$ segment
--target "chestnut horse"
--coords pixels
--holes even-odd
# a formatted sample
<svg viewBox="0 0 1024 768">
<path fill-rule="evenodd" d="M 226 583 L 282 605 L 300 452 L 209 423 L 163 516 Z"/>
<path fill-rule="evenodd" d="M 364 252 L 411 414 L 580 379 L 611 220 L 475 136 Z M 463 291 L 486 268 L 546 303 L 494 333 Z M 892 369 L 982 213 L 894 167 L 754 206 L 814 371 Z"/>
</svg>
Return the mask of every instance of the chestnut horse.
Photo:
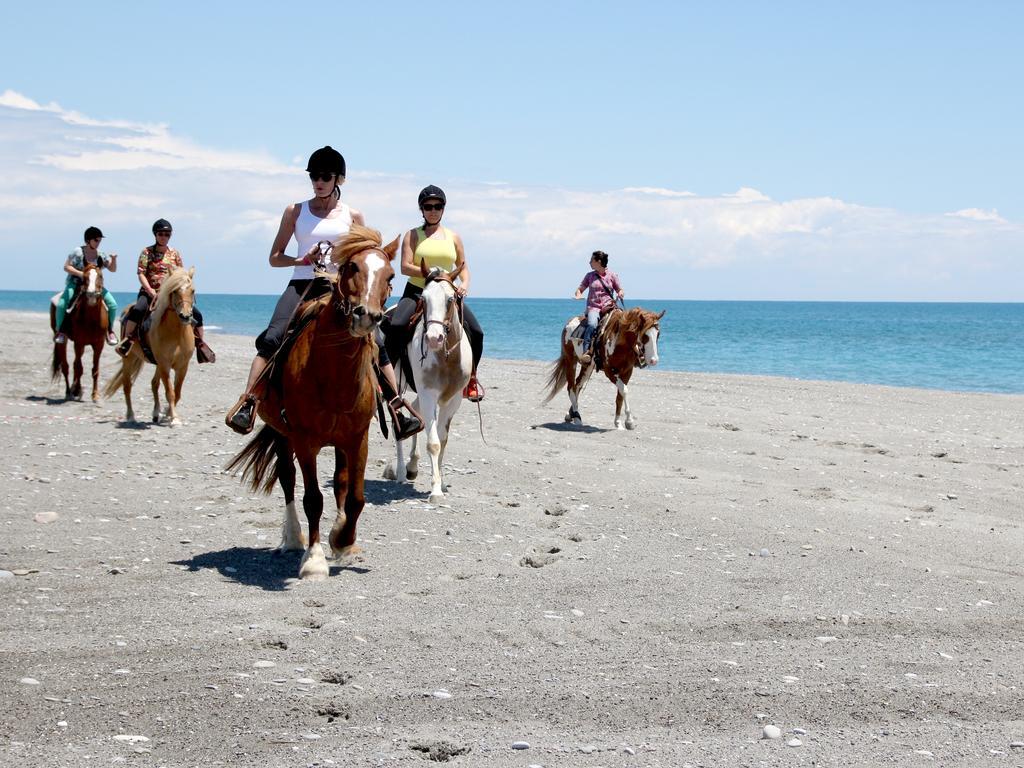
<svg viewBox="0 0 1024 768">
<path fill-rule="evenodd" d="M 86 264 L 83 269 L 82 283 L 77 296 L 74 310 L 67 314 L 65 321 L 67 344 L 54 344 L 52 364 L 52 381 L 57 382 L 62 374 L 65 382 L 65 399 L 82 400 L 82 377 L 84 369 L 82 358 L 86 347 L 92 347 L 92 401 L 99 402 L 99 364 L 109 326 L 108 312 L 103 299 L 103 285 L 102 270 L 95 264 Z M 69 367 L 67 359 L 67 347 L 70 342 L 74 347 L 73 383 L 69 384 Z M 56 307 L 51 301 L 50 312 L 50 324 L 55 334 L 60 330 L 56 328 Z"/>
<path fill-rule="evenodd" d="M 336 558 L 357 554 L 356 526 L 364 505 L 364 479 L 370 422 L 376 410 L 377 386 L 374 365 L 378 353 L 373 332 L 382 317 L 394 272 L 391 264 L 398 247 L 398 239 L 382 248 L 380 232 L 353 224 L 348 234 L 333 245 L 330 258 L 339 267 L 329 295 L 309 302 L 300 310 L 299 327 L 286 358 L 275 371 L 257 410 L 265 424 L 248 445 L 229 462 L 227 470 L 241 469 L 253 490 L 270 494 L 276 481 L 281 485 L 286 503 L 280 550 L 306 550 L 299 568 L 299 578 L 316 580 L 328 577 L 330 571 L 320 543 L 320 523 L 324 503 L 317 476 L 317 456 L 324 446 L 334 446 L 334 491 L 337 513 L 328 541 Z M 299 522 L 294 501 L 296 458 L 300 466 L 304 488 L 302 501 L 308 525 L 308 549 Z"/>
<path fill-rule="evenodd" d="M 453 281 L 457 275 L 442 272 L 438 277 L 430 278 L 425 263 L 421 261 L 421 270 L 426 282 L 421 298 L 423 312 L 406 349 L 417 394 L 416 407 L 424 416 L 426 442 L 431 464 L 431 482 L 430 503 L 437 504 L 444 500 L 442 485 L 442 464 L 453 418 L 462 402 L 462 392 L 471 377 L 472 355 L 468 337 L 465 331 Z M 413 435 L 408 465 L 404 462 L 403 441 L 396 440 L 396 463 L 393 469 L 389 462 L 385 472 L 385 478 L 414 480 L 418 474 L 418 435 Z"/>
<path fill-rule="evenodd" d="M 163 384 L 167 405 L 164 415 L 172 427 L 181 424 L 176 407 L 181 398 L 182 388 L 195 347 L 192 312 L 195 292 L 193 279 L 195 271 L 193 266 L 190 270 L 175 268 L 163 281 L 155 299 L 145 337 L 156 362 L 156 368 L 151 383 L 154 402 L 152 414 L 152 423 L 159 423 L 161 417 L 159 387 Z M 133 383 L 146 361 L 140 342 L 136 341 L 122 361 L 121 368 L 105 387 L 104 394 L 108 398 L 123 388 L 127 408 L 125 420 L 131 423 L 135 420 L 131 397 Z M 171 371 L 175 373 L 173 389 L 171 383 Z"/>
<path fill-rule="evenodd" d="M 549 402 L 565 385 L 571 404 L 564 421 L 580 425 L 582 421 L 579 411 L 579 397 L 595 369 L 599 367 L 617 388 L 615 419 L 615 428 L 632 430 L 637 426 L 627 399 L 627 386 L 635 367 L 643 368 L 658 363 L 658 351 L 659 323 L 665 312 L 659 314 L 637 307 L 626 310 L 613 309 L 603 320 L 598 333 L 593 342 L 591 363 L 582 364 L 578 377 L 576 370 L 580 355 L 581 341 L 572 334 L 584 320 L 579 317 L 572 317 L 563 328 L 561 357 L 554 362 L 548 381 L 549 392 L 544 402 Z M 620 417 L 624 406 L 626 416 L 624 425 Z"/>
</svg>

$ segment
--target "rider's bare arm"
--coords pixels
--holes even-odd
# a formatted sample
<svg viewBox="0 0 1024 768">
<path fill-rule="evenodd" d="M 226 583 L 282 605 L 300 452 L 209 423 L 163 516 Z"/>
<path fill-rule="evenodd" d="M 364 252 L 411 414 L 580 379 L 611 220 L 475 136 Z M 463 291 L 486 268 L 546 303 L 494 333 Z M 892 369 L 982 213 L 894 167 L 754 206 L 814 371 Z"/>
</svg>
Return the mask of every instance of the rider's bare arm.
<svg viewBox="0 0 1024 768">
<path fill-rule="evenodd" d="M 453 271 L 453 279 L 460 278 L 460 284 L 457 289 L 458 293 L 463 296 L 468 295 L 470 286 L 471 276 L 469 268 L 465 260 L 464 247 L 461 238 L 458 234 L 453 233 L 456 252 L 456 260 Z"/>
<path fill-rule="evenodd" d="M 403 239 L 402 245 L 401 274 L 410 277 L 418 277 L 421 275 L 419 265 L 414 263 L 414 256 L 415 250 L 418 244 L 418 233 L 416 229 L 412 229 L 407 233 Z"/>
<path fill-rule="evenodd" d="M 287 256 L 284 252 L 294 233 L 300 206 L 293 204 L 287 207 L 283 213 L 278 232 L 273 243 L 269 258 L 269 264 L 273 267 L 293 267 L 304 262 L 308 254 L 304 254 L 298 257 Z"/>
</svg>

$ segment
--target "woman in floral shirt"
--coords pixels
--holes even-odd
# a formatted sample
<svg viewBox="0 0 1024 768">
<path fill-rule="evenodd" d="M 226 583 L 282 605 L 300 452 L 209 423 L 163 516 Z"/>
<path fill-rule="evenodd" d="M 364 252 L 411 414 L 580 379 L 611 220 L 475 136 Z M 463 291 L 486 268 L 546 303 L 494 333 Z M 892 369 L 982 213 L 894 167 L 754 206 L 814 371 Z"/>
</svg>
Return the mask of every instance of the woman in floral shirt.
<svg viewBox="0 0 1024 768">
<path fill-rule="evenodd" d="M 115 350 L 123 357 L 129 352 L 138 323 L 144 319 L 164 280 L 175 269 L 184 267 L 180 253 L 168 245 L 172 232 L 171 224 L 165 219 L 158 219 L 151 228 L 155 238 L 155 244 L 145 248 L 139 255 L 137 274 L 141 286 L 137 300 L 129 312 L 123 327 L 122 341 Z M 200 362 L 212 362 L 215 356 L 203 339 L 203 317 L 197 306 L 193 305 L 193 320 L 196 336 L 197 356 Z"/>
</svg>

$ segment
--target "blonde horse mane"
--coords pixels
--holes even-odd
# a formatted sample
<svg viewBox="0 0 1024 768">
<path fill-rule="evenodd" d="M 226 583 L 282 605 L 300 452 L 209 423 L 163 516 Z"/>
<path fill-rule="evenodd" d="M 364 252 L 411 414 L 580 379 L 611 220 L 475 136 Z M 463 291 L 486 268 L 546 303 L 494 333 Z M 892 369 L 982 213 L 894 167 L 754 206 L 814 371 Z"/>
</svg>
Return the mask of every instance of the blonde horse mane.
<svg viewBox="0 0 1024 768">
<path fill-rule="evenodd" d="M 181 268 L 175 268 L 163 282 L 159 290 L 152 313 L 155 322 L 159 322 L 170 303 L 170 299 L 173 293 L 192 283 L 192 271 Z"/>
<path fill-rule="evenodd" d="M 335 242 L 330 258 L 333 264 L 340 266 L 362 251 L 370 249 L 382 249 L 382 237 L 379 231 L 357 224 L 352 224 L 346 236 Z"/>
</svg>

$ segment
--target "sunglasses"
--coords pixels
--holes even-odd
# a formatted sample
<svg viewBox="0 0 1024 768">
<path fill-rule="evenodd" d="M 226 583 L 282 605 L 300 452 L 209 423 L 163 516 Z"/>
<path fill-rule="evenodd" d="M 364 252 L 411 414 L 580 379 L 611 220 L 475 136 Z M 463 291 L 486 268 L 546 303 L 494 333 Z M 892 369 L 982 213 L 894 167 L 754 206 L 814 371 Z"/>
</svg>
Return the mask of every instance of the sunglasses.
<svg viewBox="0 0 1024 768">
<path fill-rule="evenodd" d="M 445 207 L 443 203 L 429 204 L 431 203 L 424 203 L 421 207 L 423 211 L 442 211 Z"/>
<path fill-rule="evenodd" d="M 312 181 L 328 182 L 334 179 L 335 174 L 328 172 L 310 172 L 309 176 Z"/>
<path fill-rule="evenodd" d="M 155 233 L 156 238 L 157 237 L 169 237 L 173 234 L 172 233 L 171 231 L 159 231 Z"/>
</svg>

